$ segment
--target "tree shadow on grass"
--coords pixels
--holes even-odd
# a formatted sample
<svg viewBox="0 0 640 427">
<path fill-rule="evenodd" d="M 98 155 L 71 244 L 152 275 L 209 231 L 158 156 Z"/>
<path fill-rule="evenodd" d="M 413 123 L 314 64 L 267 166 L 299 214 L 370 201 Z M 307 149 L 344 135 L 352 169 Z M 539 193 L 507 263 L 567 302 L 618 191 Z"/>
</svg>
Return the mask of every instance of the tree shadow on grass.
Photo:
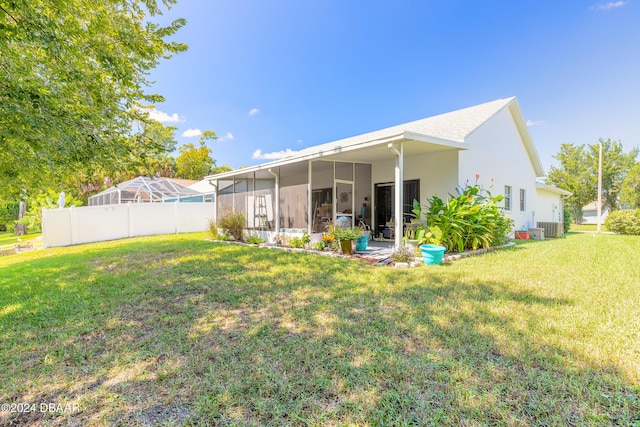
<svg viewBox="0 0 640 427">
<path fill-rule="evenodd" d="M 36 260 L 29 267 L 39 275 L 30 277 L 22 265 L 11 268 L 12 281 L 0 279 L 4 305 L 22 307 L 0 315 L 3 371 L 15 374 L 0 399 L 9 402 L 78 402 L 83 412 L 59 417 L 31 414 L 0 418 L 0 423 L 31 423 L 42 417 L 54 423 L 173 424 L 303 425 L 307 424 L 416 425 L 628 425 L 638 418 L 638 389 L 613 367 L 604 367 L 540 338 L 546 320 L 538 314 L 541 308 L 571 306 L 574 302 L 518 290 L 506 283 L 469 278 L 449 269 L 400 271 L 318 256 L 196 242 L 187 245 L 160 241 L 151 248 L 146 244 L 128 245 L 121 250 L 103 249 L 64 257 L 64 261 Z"/>
</svg>

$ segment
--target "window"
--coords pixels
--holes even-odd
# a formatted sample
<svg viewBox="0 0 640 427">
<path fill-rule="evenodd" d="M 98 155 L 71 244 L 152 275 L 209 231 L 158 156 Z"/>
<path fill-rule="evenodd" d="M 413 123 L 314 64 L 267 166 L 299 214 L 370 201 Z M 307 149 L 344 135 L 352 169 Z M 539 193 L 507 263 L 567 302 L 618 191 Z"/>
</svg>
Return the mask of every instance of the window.
<svg viewBox="0 0 640 427">
<path fill-rule="evenodd" d="M 526 210 L 526 189 L 520 189 L 520 210 L 521 212 L 525 212 Z"/>
<path fill-rule="evenodd" d="M 512 187 L 510 186 L 505 185 L 504 192 L 504 206 L 505 210 L 510 211 L 512 208 Z"/>
</svg>

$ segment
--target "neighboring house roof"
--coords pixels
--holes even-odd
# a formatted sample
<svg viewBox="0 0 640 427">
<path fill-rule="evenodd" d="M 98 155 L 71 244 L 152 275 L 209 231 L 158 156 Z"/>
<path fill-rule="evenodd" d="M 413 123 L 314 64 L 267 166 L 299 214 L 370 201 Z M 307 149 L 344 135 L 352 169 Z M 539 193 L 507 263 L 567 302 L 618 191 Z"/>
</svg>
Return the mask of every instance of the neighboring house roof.
<svg viewBox="0 0 640 427">
<path fill-rule="evenodd" d="M 582 207 L 582 211 L 596 211 L 597 209 L 597 205 L 598 205 L 597 201 L 594 201 Z M 603 202 L 601 206 L 602 211 L 606 210 L 607 208 Z"/>
<path fill-rule="evenodd" d="M 215 190 L 215 186 L 212 185 L 209 181 L 210 180 L 201 180 L 203 181 L 198 181 L 188 186 L 190 189 L 203 193 L 207 194 L 208 193 L 213 193 Z"/>
<path fill-rule="evenodd" d="M 176 178 L 166 178 L 166 179 L 179 184 L 186 187 L 189 187 L 194 184 L 198 182 L 197 180 L 186 179 Z"/>
<path fill-rule="evenodd" d="M 385 145 L 391 142 L 407 140 L 459 149 L 468 149 L 467 138 L 477 129 L 492 117 L 504 109 L 509 109 L 537 176 L 544 176 L 544 170 L 530 135 L 516 97 L 510 97 L 489 102 L 443 114 L 394 126 L 380 130 L 310 147 L 293 153 L 279 160 L 270 162 L 255 166 L 242 169 L 242 173 L 266 169 L 305 160 L 314 159 L 330 155 L 343 154 L 353 150 Z M 216 179 L 236 175 L 241 171 L 237 170 L 220 174 L 213 175 Z"/>
</svg>

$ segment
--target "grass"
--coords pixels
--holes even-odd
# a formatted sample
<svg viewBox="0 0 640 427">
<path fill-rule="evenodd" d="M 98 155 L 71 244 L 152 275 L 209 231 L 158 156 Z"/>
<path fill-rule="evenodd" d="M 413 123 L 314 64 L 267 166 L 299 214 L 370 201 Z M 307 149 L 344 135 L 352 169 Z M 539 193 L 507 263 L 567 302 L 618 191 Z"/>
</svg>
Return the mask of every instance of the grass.
<svg viewBox="0 0 640 427">
<path fill-rule="evenodd" d="M 207 242 L 204 234 L 147 237 L 26 253 L 0 259 L 0 402 L 77 404 L 80 410 L 72 413 L 0 413 L 0 423 L 55 425 L 430 425 L 481 426 L 640 425 L 640 239 L 636 237 L 574 233 L 563 239 L 520 243 L 514 247 L 444 265 L 401 270 L 371 266 L 350 260 Z"/>
<path fill-rule="evenodd" d="M 12 245 L 18 243 L 18 238 L 22 239 L 23 243 L 29 240 L 33 240 L 41 235 L 41 233 L 31 233 L 24 236 L 17 236 L 13 233 L 5 232 L 0 232 L 0 247 L 7 245 Z"/>
<path fill-rule="evenodd" d="M 596 232 L 597 230 L 597 224 L 573 224 L 573 222 L 570 226 L 570 232 Z M 603 224 L 601 227 L 601 231 L 608 231 L 607 227 Z"/>
</svg>

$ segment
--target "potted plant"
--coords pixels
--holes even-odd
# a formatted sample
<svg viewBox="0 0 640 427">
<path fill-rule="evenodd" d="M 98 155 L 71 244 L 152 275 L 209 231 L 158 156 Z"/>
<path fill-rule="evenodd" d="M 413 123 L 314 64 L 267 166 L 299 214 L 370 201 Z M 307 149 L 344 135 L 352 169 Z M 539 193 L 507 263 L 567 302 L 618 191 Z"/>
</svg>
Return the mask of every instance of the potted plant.
<svg viewBox="0 0 640 427">
<path fill-rule="evenodd" d="M 409 250 L 416 251 L 418 247 L 419 243 L 417 234 L 420 229 L 424 227 L 421 221 L 422 213 L 422 208 L 419 202 L 414 199 L 412 212 L 408 214 L 411 218 L 410 223 L 406 226 L 404 235 L 402 240 L 404 246 L 406 246 Z"/>
<path fill-rule="evenodd" d="M 344 228 L 336 227 L 335 232 L 335 238 L 340 241 L 342 252 L 349 255 L 353 255 L 355 251 L 355 243 L 356 239 L 360 237 L 363 233 L 363 229 L 359 227 L 352 227 Z"/>
</svg>

